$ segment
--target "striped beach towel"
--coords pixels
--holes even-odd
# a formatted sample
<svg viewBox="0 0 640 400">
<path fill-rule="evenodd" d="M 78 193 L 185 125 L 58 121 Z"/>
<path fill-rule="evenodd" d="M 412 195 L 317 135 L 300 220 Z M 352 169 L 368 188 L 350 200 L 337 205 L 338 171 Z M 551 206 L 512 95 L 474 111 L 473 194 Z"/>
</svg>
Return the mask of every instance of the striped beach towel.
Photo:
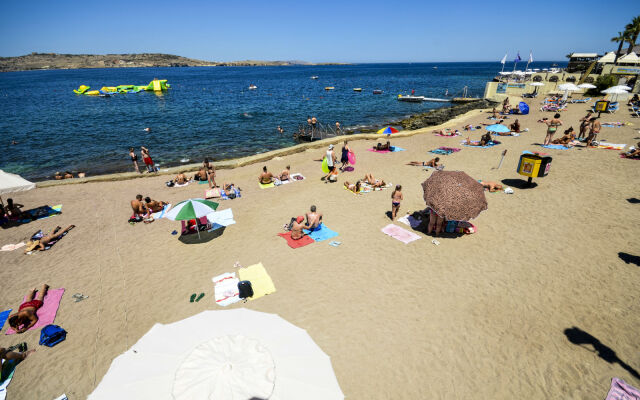
<svg viewBox="0 0 640 400">
<path fill-rule="evenodd" d="M 612 380 L 610 389 L 605 400 L 640 400 L 640 390 L 626 383 L 624 380 L 614 377 Z"/>
</svg>

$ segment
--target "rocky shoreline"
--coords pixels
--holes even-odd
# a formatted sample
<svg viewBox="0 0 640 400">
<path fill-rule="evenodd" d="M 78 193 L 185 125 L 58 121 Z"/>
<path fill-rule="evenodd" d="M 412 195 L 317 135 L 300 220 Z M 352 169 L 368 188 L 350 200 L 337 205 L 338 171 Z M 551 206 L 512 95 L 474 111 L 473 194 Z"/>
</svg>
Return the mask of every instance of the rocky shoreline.
<svg viewBox="0 0 640 400">
<path fill-rule="evenodd" d="M 498 105 L 498 103 L 485 99 L 479 99 L 479 100 L 452 106 L 437 109 L 424 113 L 413 115 L 398 122 L 405 130 L 414 130 L 426 127 L 434 126 L 442 124 L 460 115 L 476 109 L 486 109 L 494 107 Z"/>
<path fill-rule="evenodd" d="M 16 57 L 0 57 L 0 72 L 36 70 L 80 69 L 103 68 L 129 68 L 152 67 L 195 67 L 218 66 L 280 66 L 303 65 L 345 65 L 338 63 L 312 63 L 301 61 L 266 61 L 250 60 L 226 62 L 208 61 L 193 59 L 174 55 L 154 53 L 128 54 L 112 54 L 100 55 L 78 54 L 35 53 Z"/>
</svg>

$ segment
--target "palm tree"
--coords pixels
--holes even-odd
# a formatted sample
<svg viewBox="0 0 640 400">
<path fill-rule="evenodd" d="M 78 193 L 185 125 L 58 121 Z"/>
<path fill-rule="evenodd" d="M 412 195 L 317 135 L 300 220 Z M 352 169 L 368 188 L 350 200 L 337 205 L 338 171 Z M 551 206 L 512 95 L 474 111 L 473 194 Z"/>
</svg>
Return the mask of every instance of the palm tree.
<svg viewBox="0 0 640 400">
<path fill-rule="evenodd" d="M 638 16 L 633 18 L 632 22 L 625 27 L 625 32 L 628 36 L 629 47 L 626 54 L 628 54 L 632 52 L 637 40 L 640 33 L 640 16 Z"/>
<path fill-rule="evenodd" d="M 616 55 L 614 60 L 614 64 L 616 63 L 618 58 L 619 58 L 622 48 L 623 44 L 628 40 L 628 36 L 627 32 L 618 32 L 618 36 L 611 38 L 612 43 L 613 42 L 619 42 L 619 46 L 617 52 L 616 50 Z"/>
</svg>

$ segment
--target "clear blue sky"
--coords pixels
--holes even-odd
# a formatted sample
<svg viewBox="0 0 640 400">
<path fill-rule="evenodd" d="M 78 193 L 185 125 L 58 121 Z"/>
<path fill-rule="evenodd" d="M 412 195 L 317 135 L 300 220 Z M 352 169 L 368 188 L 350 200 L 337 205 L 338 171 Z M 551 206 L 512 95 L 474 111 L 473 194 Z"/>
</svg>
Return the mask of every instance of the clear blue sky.
<svg viewBox="0 0 640 400">
<path fill-rule="evenodd" d="M 273 0 L 182 1 L 110 0 L 57 1 L 51 0 L 0 0 L 0 56 L 17 56 L 32 52 L 87 53 L 92 54 L 158 52 L 208 60 L 225 61 L 249 59 L 354 62 L 487 61 L 498 61 L 507 50 L 512 60 L 518 50 L 524 60 L 533 49 L 534 60 L 561 60 L 571 51 L 600 52 L 617 47 L 609 40 L 640 12 L 640 0 L 586 1 L 509 0 L 495 1 L 460 0 L 417 1 L 411 0 L 330 0 L 309 2 Z"/>
</svg>

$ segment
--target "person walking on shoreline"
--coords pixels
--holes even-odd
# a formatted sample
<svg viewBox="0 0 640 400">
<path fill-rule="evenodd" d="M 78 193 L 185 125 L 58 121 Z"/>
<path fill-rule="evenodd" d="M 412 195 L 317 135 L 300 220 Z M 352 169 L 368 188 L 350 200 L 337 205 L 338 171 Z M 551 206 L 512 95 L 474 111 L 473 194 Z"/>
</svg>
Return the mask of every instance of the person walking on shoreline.
<svg viewBox="0 0 640 400">
<path fill-rule="evenodd" d="M 551 144 L 551 141 L 559 126 L 563 124 L 561 120 L 559 119 L 561 115 L 558 113 L 556 113 L 553 119 L 549 120 L 545 120 L 544 122 L 547 126 L 547 132 L 543 145 L 547 145 Z"/>
<path fill-rule="evenodd" d="M 129 150 L 129 155 L 134 166 L 135 170 L 135 172 L 140 173 L 138 162 L 138 157 L 136 153 L 135 152 L 133 147 L 130 147 Z"/>
<path fill-rule="evenodd" d="M 334 146 L 333 144 L 330 144 L 327 151 L 325 156 L 327 161 L 327 166 L 329 170 L 328 174 L 321 179 L 325 180 L 325 184 L 327 182 L 326 180 L 331 176 L 335 168 L 335 163 L 337 162 L 337 158 L 333 150 Z"/>
<path fill-rule="evenodd" d="M 156 171 L 153 160 L 152 159 L 149 151 L 146 147 L 142 146 L 141 147 L 141 152 L 145 165 L 147 168 L 148 173 L 154 172 Z"/>
</svg>

